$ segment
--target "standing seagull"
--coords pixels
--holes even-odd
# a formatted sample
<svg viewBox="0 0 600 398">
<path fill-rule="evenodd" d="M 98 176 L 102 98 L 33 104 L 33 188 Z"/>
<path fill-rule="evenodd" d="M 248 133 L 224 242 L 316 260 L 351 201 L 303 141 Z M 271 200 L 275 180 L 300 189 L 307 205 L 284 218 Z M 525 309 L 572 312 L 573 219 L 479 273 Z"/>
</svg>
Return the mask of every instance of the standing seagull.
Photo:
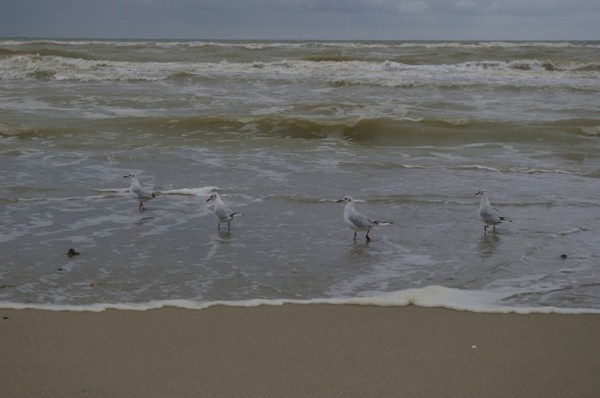
<svg viewBox="0 0 600 398">
<path fill-rule="evenodd" d="M 364 202 L 359 200 L 355 200 L 350 196 L 345 196 L 344 198 L 337 201 L 337 203 L 346 202 L 344 210 L 343 218 L 345 222 L 354 232 L 354 241 L 356 241 L 356 237 L 357 231 L 367 231 L 365 236 L 368 243 L 370 241 L 369 232 L 374 226 L 394 224 L 391 222 L 384 222 L 372 220 L 363 214 L 357 211 L 354 207 L 354 202 Z"/>
<path fill-rule="evenodd" d="M 127 175 L 123 176 L 123 178 L 130 178 L 131 182 L 129 190 L 130 195 L 139 202 L 139 211 L 141 214 L 144 210 L 143 203 L 147 201 L 156 197 L 156 194 L 150 191 L 146 188 L 142 187 L 134 173 L 130 173 Z"/>
<path fill-rule="evenodd" d="M 213 202 L 214 204 L 213 210 L 218 219 L 218 229 L 220 230 L 221 223 L 227 222 L 228 226 L 228 230 L 230 230 L 230 223 L 234 217 L 239 216 L 244 214 L 232 212 L 230 208 L 223 202 L 218 193 L 214 192 L 210 194 L 210 197 L 205 202 Z"/>
<path fill-rule="evenodd" d="M 492 207 L 489 201 L 487 192 L 485 190 L 481 190 L 476 193 L 476 195 L 481 195 L 481 200 L 479 210 L 479 216 L 481 220 L 484 224 L 484 233 L 487 232 L 487 228 L 491 225 L 493 226 L 493 230 L 495 233 L 495 226 L 505 221 L 512 222 L 505 217 L 501 216 L 497 209 Z"/>
</svg>

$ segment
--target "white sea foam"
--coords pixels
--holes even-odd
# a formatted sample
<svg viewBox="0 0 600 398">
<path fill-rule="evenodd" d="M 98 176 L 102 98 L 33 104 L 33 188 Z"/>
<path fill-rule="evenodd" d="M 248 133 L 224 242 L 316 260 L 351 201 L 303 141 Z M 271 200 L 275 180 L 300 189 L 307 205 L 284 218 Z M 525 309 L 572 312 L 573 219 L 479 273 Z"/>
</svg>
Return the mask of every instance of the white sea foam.
<svg viewBox="0 0 600 398">
<path fill-rule="evenodd" d="M 374 306 L 379 307 L 402 307 L 412 305 L 429 308 L 437 307 L 479 313 L 493 313 L 544 314 L 554 313 L 561 314 L 600 314 L 599 309 L 547 307 L 518 307 L 501 304 L 501 300 L 516 293 L 508 289 L 493 291 L 475 291 L 456 289 L 439 286 L 429 286 L 422 288 L 410 289 L 366 297 L 334 298 L 321 298 L 304 300 L 282 299 L 256 299 L 233 301 L 162 300 L 143 303 L 131 303 L 76 305 L 38 304 L 0 302 L 0 309 L 32 309 L 54 311 L 87 312 L 100 312 L 108 310 L 125 310 L 144 311 L 170 307 L 195 310 L 200 310 L 216 306 L 242 307 L 249 308 L 261 306 L 279 306 L 287 304 L 307 305 L 314 304 Z"/>
<path fill-rule="evenodd" d="M 183 188 L 177 189 L 161 190 L 159 194 L 168 195 L 184 195 L 201 196 L 205 196 L 209 194 L 213 191 L 220 189 L 215 186 L 205 186 L 207 187 L 191 188 Z"/>
<path fill-rule="evenodd" d="M 153 82 L 166 80 L 184 73 L 189 79 L 223 75 L 264 77 L 269 79 L 316 78 L 326 79 L 335 85 L 366 85 L 395 88 L 433 85 L 443 87 L 456 87 L 486 84 L 546 86 L 577 87 L 597 90 L 597 86 L 589 78 L 598 77 L 600 72 L 577 63 L 572 63 L 558 67 L 547 61 L 525 59 L 510 61 L 483 61 L 436 65 L 412 65 L 394 61 L 374 61 L 354 60 L 336 61 L 284 60 L 269 62 L 233 62 L 224 60 L 220 62 L 148 62 L 93 60 L 46 55 L 16 55 L 0 60 L 0 78 L 26 80 L 32 79 L 45 80 L 92 82 L 130 81 Z"/>
<path fill-rule="evenodd" d="M 558 234 L 563 236 L 581 232 L 587 231 L 587 229 L 583 227 L 578 227 L 558 232 Z"/>
<path fill-rule="evenodd" d="M 93 189 L 96 191 L 101 192 L 114 193 L 123 194 L 123 195 L 128 193 L 129 189 L 130 188 L 111 188 L 101 189 L 97 188 L 99 189 Z"/>
<path fill-rule="evenodd" d="M 161 195 L 182 195 L 199 196 L 203 196 L 207 195 L 211 192 L 219 189 L 219 187 L 213 186 L 204 186 L 206 187 L 188 188 L 181 188 L 162 190 L 156 191 Z M 127 195 L 129 191 L 129 188 L 107 188 L 105 189 L 94 189 L 95 191 L 121 195 Z"/>
<path fill-rule="evenodd" d="M 475 164 L 471 164 L 473 165 L 466 165 L 452 166 L 448 168 L 465 169 L 483 170 L 486 171 L 496 172 L 500 171 L 498 168 L 490 166 L 481 165 Z"/>
</svg>

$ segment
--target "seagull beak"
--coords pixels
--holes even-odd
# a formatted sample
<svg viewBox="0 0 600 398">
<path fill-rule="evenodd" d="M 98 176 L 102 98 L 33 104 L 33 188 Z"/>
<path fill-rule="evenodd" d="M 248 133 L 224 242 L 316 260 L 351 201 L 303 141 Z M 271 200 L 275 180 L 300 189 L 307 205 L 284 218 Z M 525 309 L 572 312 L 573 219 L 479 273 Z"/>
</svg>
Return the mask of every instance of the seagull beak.
<svg viewBox="0 0 600 398">
<path fill-rule="evenodd" d="M 336 203 L 339 203 L 344 202 L 344 199 L 339 199 L 341 200 L 337 200 Z"/>
<path fill-rule="evenodd" d="M 208 202 L 211 201 L 212 198 L 210 197 L 204 202 Z"/>
</svg>

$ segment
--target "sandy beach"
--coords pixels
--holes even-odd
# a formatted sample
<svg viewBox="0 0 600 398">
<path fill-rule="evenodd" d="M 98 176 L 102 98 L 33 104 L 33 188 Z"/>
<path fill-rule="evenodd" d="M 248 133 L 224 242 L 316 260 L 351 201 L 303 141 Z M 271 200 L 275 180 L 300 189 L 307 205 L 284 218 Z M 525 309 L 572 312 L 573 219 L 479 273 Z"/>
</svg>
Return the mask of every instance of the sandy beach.
<svg viewBox="0 0 600 398">
<path fill-rule="evenodd" d="M 213 307 L 204 310 L 164 309 L 147 311 L 59 312 L 32 310 L 0 310 L 1 372 L 0 397 L 396 397 L 400 396 L 443 397 L 597 397 L 600 390 L 600 315 L 555 315 L 479 314 L 435 308 L 322 305 L 285 305 L 249 308 Z"/>
</svg>

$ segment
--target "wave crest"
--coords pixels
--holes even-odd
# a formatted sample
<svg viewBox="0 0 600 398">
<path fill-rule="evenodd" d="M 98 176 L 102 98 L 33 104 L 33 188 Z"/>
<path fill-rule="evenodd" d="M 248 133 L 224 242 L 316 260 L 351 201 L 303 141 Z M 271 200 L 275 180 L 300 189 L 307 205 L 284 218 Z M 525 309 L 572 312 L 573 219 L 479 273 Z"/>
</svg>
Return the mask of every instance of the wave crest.
<svg viewBox="0 0 600 398">
<path fill-rule="evenodd" d="M 391 60 L 368 60 L 362 55 L 350 55 L 342 53 L 307 54 L 301 59 L 258 60 L 235 62 L 224 60 L 217 62 L 171 61 L 151 61 L 132 58 L 128 61 L 102 60 L 88 55 L 62 50 L 50 50 L 34 54 L 11 50 L 7 56 L 0 58 L 0 78 L 20 80 L 51 80 L 105 82 L 118 81 L 184 81 L 213 77 L 221 79 L 225 77 L 262 79 L 319 80 L 337 86 L 367 85 L 397 88 L 408 88 L 418 86 L 459 87 L 478 85 L 488 85 L 495 81 L 507 86 L 514 85 L 519 87 L 524 83 L 520 77 L 527 77 L 529 84 L 542 86 L 550 84 L 568 87 L 574 86 L 570 79 L 582 76 L 587 78 L 600 77 L 600 64 L 558 63 L 548 60 L 524 59 L 509 61 L 469 61 L 451 64 L 412 64 Z M 561 80 L 531 79 L 531 74 L 541 77 L 550 74 L 562 73 Z M 597 85 L 590 83 L 584 86 L 592 90 L 598 90 Z M 584 84 L 588 80 L 576 82 Z"/>
</svg>

